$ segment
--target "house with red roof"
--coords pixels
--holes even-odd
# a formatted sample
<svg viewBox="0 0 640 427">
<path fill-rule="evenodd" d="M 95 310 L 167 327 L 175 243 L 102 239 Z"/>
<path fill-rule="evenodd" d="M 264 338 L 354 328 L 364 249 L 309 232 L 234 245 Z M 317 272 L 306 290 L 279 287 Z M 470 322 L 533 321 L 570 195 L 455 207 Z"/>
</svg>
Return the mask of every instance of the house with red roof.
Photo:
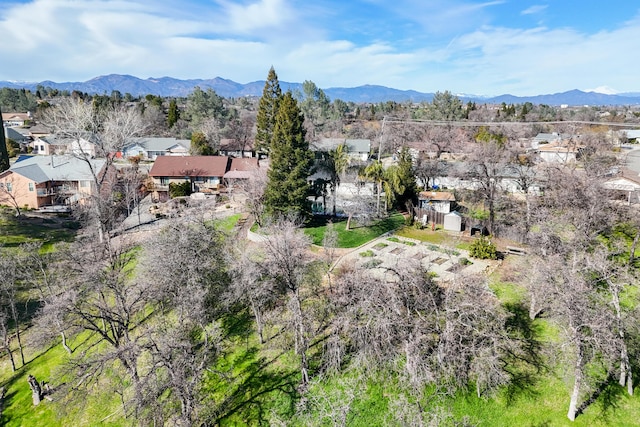
<svg viewBox="0 0 640 427">
<path fill-rule="evenodd" d="M 231 158 L 224 156 L 160 156 L 155 161 L 149 173 L 150 177 L 153 181 L 154 198 L 159 199 L 164 199 L 168 198 L 169 184 L 179 184 L 186 182 L 190 182 L 192 192 L 214 193 L 220 190 L 222 186 L 225 173 L 230 169 Z"/>
</svg>

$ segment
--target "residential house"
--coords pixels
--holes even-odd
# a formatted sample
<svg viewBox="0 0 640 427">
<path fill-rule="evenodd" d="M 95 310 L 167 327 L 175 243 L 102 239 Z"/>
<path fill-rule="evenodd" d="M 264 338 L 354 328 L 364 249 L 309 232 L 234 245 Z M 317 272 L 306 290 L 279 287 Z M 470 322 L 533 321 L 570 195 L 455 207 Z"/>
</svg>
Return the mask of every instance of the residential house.
<svg viewBox="0 0 640 427">
<path fill-rule="evenodd" d="M 315 151 L 328 151 L 335 150 L 338 146 L 343 144 L 346 146 L 348 155 L 353 159 L 361 161 L 367 161 L 371 151 L 371 141 L 368 139 L 356 139 L 334 138 L 323 138 L 311 145 L 311 149 Z"/>
<path fill-rule="evenodd" d="M 140 155 L 142 159 L 149 160 L 155 160 L 160 157 L 167 156 L 188 156 L 191 146 L 191 141 L 186 139 L 149 137 L 133 138 L 130 144 L 125 147 L 121 153 L 121 157 L 127 158 Z"/>
<path fill-rule="evenodd" d="M 616 196 L 620 199 L 625 199 L 628 204 L 636 204 L 640 203 L 640 176 L 639 174 L 628 169 L 622 169 L 619 173 L 603 183 L 603 187 L 613 191 Z"/>
<path fill-rule="evenodd" d="M 5 127 L 20 127 L 24 126 L 29 123 L 32 119 L 30 112 L 24 113 L 15 113 L 11 112 L 9 113 L 2 113 L 2 120 Z"/>
<path fill-rule="evenodd" d="M 569 142 L 566 143 L 560 142 L 541 145 L 535 150 L 541 160 L 551 163 L 572 163 L 577 160 L 582 147 L 576 144 Z"/>
<path fill-rule="evenodd" d="M 36 125 L 29 128 L 29 133 L 32 138 L 37 138 L 45 136 L 48 136 L 52 134 L 51 130 L 47 127 L 41 124 L 36 124 Z"/>
<path fill-rule="evenodd" d="M 6 139 L 14 141 L 19 144 L 21 148 L 26 146 L 32 139 L 23 133 L 18 131 L 14 128 L 9 127 L 5 127 L 4 130 Z"/>
<path fill-rule="evenodd" d="M 540 145 L 553 144 L 558 144 L 563 140 L 563 136 L 556 132 L 550 133 L 538 133 L 531 141 L 531 147 L 536 150 Z"/>
<path fill-rule="evenodd" d="M 220 139 L 219 154 L 222 156 L 226 156 L 242 158 L 249 158 L 256 157 L 256 154 L 253 141 L 243 141 L 235 139 L 225 139 Z"/>
<path fill-rule="evenodd" d="M 620 133 L 625 135 L 626 138 L 629 143 L 639 143 L 640 141 L 640 130 L 636 129 L 628 129 L 624 130 L 621 130 Z"/>
<path fill-rule="evenodd" d="M 225 187 L 231 192 L 232 188 L 239 182 L 245 181 L 251 178 L 259 168 L 259 162 L 257 157 L 250 158 L 231 158 L 231 160 L 229 168 L 223 177 Z"/>
<path fill-rule="evenodd" d="M 229 170 L 230 158 L 225 156 L 161 156 L 157 157 L 148 175 L 153 179 L 153 184 L 154 198 L 158 200 L 168 198 L 169 185 L 173 183 L 177 184 L 186 182 L 190 182 L 192 191 L 208 193 L 220 191 L 225 173 Z"/>
<path fill-rule="evenodd" d="M 35 138 L 28 146 L 32 148 L 31 153 L 35 155 L 64 155 L 66 154 L 90 158 L 94 158 L 97 156 L 96 145 L 87 139 L 81 137 L 79 140 L 68 138 L 59 138 L 53 135 L 48 136 L 43 136 Z"/>
<path fill-rule="evenodd" d="M 42 155 L 49 156 L 55 154 L 63 154 L 66 150 L 66 145 L 60 142 L 53 136 L 41 136 L 33 139 L 27 146 L 31 148 L 30 153 L 36 155 Z"/>
<path fill-rule="evenodd" d="M 41 209 L 52 206 L 68 206 L 78 203 L 82 203 L 96 191 L 94 171 L 99 177 L 106 173 L 106 159 L 91 159 L 83 160 L 70 156 L 53 156 L 23 156 L 7 170 L 0 174 L 0 205 L 13 205 L 14 201 L 21 207 L 26 207 L 32 209 Z"/>
</svg>

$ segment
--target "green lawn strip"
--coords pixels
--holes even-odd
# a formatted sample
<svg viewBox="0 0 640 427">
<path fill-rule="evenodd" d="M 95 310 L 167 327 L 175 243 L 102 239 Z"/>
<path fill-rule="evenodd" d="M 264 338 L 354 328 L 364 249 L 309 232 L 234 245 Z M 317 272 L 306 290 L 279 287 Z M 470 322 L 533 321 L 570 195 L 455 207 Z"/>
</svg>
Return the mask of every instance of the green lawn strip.
<svg viewBox="0 0 640 427">
<path fill-rule="evenodd" d="M 397 236 L 409 238 L 424 242 L 440 245 L 452 238 L 446 233 L 438 231 L 434 232 L 429 230 L 419 230 L 414 227 L 406 226 L 396 231 L 395 233 Z"/>
<path fill-rule="evenodd" d="M 333 219 L 334 228 L 338 235 L 338 247 L 343 248 L 352 248 L 360 246 L 373 239 L 387 232 L 395 230 L 404 225 L 404 218 L 402 214 L 396 213 L 386 218 L 379 220 L 368 226 L 360 225 L 352 220 L 351 226 L 351 230 L 346 230 L 346 219 Z M 304 232 L 312 238 L 312 243 L 318 245 L 322 245 L 328 219 L 323 217 L 314 217 L 310 223 L 305 226 Z"/>
<path fill-rule="evenodd" d="M 518 303 L 522 301 L 526 295 L 526 289 L 519 285 L 513 283 L 497 281 L 491 281 L 489 286 L 496 295 L 502 304 L 513 304 Z"/>
<path fill-rule="evenodd" d="M 235 214 L 230 216 L 222 218 L 216 220 L 216 224 L 220 230 L 227 232 L 231 232 L 241 218 L 242 214 Z"/>
<path fill-rule="evenodd" d="M 24 243 L 36 241 L 42 241 L 47 246 L 55 242 L 73 240 L 75 234 L 74 227 L 74 222 L 64 223 L 70 228 L 66 228 L 60 225 L 52 226 L 44 225 L 33 219 L 23 217 L 19 218 L 8 214 L 6 210 L 0 210 L 0 245 L 8 247 L 16 247 Z"/>
</svg>

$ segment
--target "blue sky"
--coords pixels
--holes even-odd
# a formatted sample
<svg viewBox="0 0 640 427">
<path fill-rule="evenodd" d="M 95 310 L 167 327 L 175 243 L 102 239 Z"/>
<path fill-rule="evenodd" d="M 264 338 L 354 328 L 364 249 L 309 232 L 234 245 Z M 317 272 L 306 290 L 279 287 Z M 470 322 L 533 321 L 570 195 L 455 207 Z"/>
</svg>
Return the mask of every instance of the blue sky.
<svg viewBox="0 0 640 427">
<path fill-rule="evenodd" d="M 2 64 L 0 80 L 37 81 L 83 81 L 103 74 L 130 74 L 141 78 L 169 76 L 183 79 L 221 77 L 243 83 L 265 79 L 270 65 L 274 66 L 281 80 L 292 82 L 313 81 L 320 87 L 349 87 L 371 84 L 429 92 L 449 90 L 455 93 L 486 95 L 530 95 L 560 92 L 573 89 L 595 90 L 607 93 L 640 92 L 640 5 L 637 1 L 499 0 L 177 0 L 2 0 L 0 23 Z"/>
</svg>

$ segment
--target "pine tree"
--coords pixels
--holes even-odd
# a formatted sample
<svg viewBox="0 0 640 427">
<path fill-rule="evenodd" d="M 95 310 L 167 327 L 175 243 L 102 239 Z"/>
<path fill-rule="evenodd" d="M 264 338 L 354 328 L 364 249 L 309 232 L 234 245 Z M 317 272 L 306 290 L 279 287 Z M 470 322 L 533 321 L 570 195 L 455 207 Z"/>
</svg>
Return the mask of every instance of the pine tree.
<svg viewBox="0 0 640 427">
<path fill-rule="evenodd" d="M 263 90 L 263 94 L 259 102 L 258 110 L 256 119 L 257 131 L 255 139 L 256 143 L 256 151 L 262 153 L 268 153 L 273 135 L 276 118 L 278 111 L 278 104 L 282 97 L 282 94 L 277 75 L 273 67 L 271 67 Z"/>
<path fill-rule="evenodd" d="M 176 100 L 175 99 L 171 99 L 169 106 L 167 120 L 167 124 L 169 128 L 173 127 L 178 120 L 179 118 L 179 113 Z"/>
<path fill-rule="evenodd" d="M 280 100 L 269 151 L 271 161 L 265 193 L 265 213 L 272 217 L 279 217 L 287 215 L 306 217 L 310 214 L 310 203 L 308 199 L 310 187 L 307 180 L 310 173 L 312 161 L 312 155 L 308 143 L 305 139 L 304 117 L 291 92 L 287 92 Z"/>
<path fill-rule="evenodd" d="M 1 109 L 0 112 L 0 125 L 2 125 L 2 129 L 0 132 L 0 173 L 10 168 L 9 157 L 5 137 L 4 127 L 3 122 L 1 116 Z"/>
</svg>

